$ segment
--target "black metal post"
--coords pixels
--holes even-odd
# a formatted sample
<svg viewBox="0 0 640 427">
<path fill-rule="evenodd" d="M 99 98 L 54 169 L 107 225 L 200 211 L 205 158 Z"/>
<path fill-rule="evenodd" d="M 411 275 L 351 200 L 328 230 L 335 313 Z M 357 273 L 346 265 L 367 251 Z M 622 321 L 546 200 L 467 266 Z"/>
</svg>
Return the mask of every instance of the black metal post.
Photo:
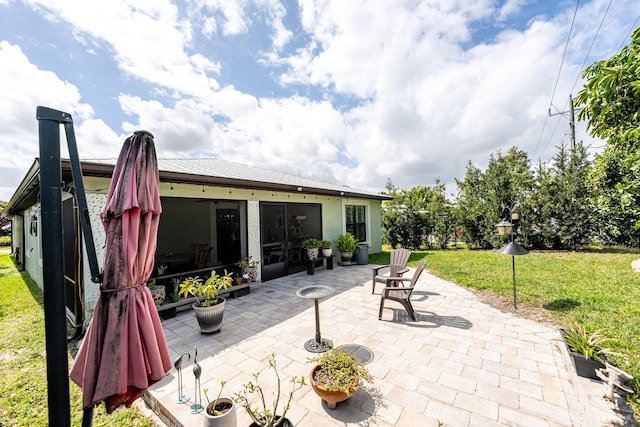
<svg viewBox="0 0 640 427">
<path fill-rule="evenodd" d="M 40 190 L 42 231 L 44 306 L 46 348 L 48 399 L 48 418 L 50 426 L 70 426 L 70 412 L 66 322 L 63 261 L 61 180 L 60 143 L 59 125 L 68 114 L 38 106 L 37 113 L 39 125 L 40 173 Z"/>
<path fill-rule="evenodd" d="M 320 322 L 319 317 L 319 301 L 317 298 L 314 300 L 315 310 L 315 320 L 316 330 L 315 337 L 317 344 L 321 344 Z"/>
<path fill-rule="evenodd" d="M 512 255 L 512 262 L 513 282 L 513 293 L 514 301 L 513 299 L 514 304 L 514 308 L 517 309 L 517 304 L 516 285 L 516 281 L 515 262 L 515 257 L 516 256 Z"/>
<path fill-rule="evenodd" d="M 63 185 L 61 174 L 60 139 L 59 125 L 64 124 L 72 171 L 80 212 L 81 224 L 92 281 L 96 283 L 102 283 L 102 276 L 99 271 L 94 241 L 90 224 L 86 197 L 71 115 L 61 111 L 39 106 L 36 115 L 39 125 L 40 163 L 40 185 L 42 221 L 44 301 L 45 313 L 45 329 L 47 356 L 47 368 L 49 411 L 49 426 L 70 426 L 70 410 L 67 353 L 66 316 L 64 285 L 64 268 L 62 238 L 62 212 L 61 189 Z M 83 410 L 82 427 L 92 426 L 93 406 Z"/>
<path fill-rule="evenodd" d="M 73 124 L 69 115 L 69 120 L 64 124 L 69 152 L 73 180 L 76 188 L 76 195 L 78 199 L 78 207 L 80 211 L 81 228 L 86 248 L 87 259 L 90 269 L 92 282 L 97 283 L 102 283 L 102 275 L 99 270 L 93 236 L 91 228 L 89 214 L 80 161 L 78 153 Z"/>
</svg>

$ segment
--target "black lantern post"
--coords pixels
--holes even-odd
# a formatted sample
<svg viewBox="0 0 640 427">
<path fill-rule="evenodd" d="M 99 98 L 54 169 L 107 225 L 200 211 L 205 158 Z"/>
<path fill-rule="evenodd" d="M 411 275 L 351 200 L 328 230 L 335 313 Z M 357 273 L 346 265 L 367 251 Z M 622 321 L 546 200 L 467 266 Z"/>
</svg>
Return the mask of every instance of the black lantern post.
<svg viewBox="0 0 640 427">
<path fill-rule="evenodd" d="M 499 235 L 510 235 L 510 242 L 498 250 L 499 253 L 512 256 L 513 293 L 513 298 L 514 308 L 517 309 L 516 273 L 515 266 L 515 256 L 524 255 L 528 254 L 528 251 L 514 242 L 514 229 L 512 221 L 520 220 L 520 213 L 513 211 L 518 208 L 520 204 L 517 202 L 510 206 L 502 205 L 503 212 L 508 210 L 509 214 L 509 220 L 504 220 L 496 225 Z"/>
</svg>

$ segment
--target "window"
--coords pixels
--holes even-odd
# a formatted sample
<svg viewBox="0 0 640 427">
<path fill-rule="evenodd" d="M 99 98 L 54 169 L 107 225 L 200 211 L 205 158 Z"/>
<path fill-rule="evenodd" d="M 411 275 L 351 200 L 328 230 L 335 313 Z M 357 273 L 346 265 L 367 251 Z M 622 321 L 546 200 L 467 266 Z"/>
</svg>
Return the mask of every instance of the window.
<svg viewBox="0 0 640 427">
<path fill-rule="evenodd" d="M 365 206 L 361 205 L 345 205 L 346 231 L 352 234 L 359 242 L 363 242 L 367 240 L 366 231 L 366 217 Z"/>
</svg>

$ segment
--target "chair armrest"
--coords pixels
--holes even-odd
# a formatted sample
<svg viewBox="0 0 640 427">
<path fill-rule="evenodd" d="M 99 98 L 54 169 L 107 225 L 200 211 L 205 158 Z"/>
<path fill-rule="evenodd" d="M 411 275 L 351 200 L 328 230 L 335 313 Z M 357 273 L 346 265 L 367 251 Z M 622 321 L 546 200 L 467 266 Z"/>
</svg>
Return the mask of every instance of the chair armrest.
<svg viewBox="0 0 640 427">
<path fill-rule="evenodd" d="M 392 286 L 390 287 L 386 287 L 382 289 L 381 294 L 382 295 L 386 297 L 388 296 L 389 292 L 393 291 L 397 292 L 406 291 L 410 291 L 414 288 L 410 287 L 400 286 Z"/>
<path fill-rule="evenodd" d="M 375 273 L 377 276 L 379 271 L 380 270 L 384 268 L 388 268 L 391 266 L 387 265 L 382 265 L 384 266 L 374 267 L 372 269 Z"/>
<path fill-rule="evenodd" d="M 394 282 L 409 281 L 412 279 L 408 277 L 388 277 L 384 276 L 385 281 L 388 282 Z"/>
</svg>

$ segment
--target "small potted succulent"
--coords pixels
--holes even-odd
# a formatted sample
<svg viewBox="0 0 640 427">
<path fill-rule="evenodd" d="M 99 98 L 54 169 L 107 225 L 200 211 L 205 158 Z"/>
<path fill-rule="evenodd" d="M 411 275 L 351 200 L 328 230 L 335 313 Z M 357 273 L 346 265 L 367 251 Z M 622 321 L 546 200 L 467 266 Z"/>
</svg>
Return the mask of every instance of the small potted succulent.
<svg viewBox="0 0 640 427">
<path fill-rule="evenodd" d="M 322 242 L 318 239 L 312 238 L 307 238 L 302 243 L 302 247 L 307 250 L 308 260 L 314 260 L 318 258 L 319 249 Z"/>
<path fill-rule="evenodd" d="M 305 378 L 293 376 L 290 380 L 292 385 L 286 403 L 282 402 L 280 393 L 281 387 L 281 381 L 276 364 L 275 353 L 269 357 L 268 366 L 275 372 L 277 392 L 273 396 L 273 402 L 269 405 L 262 387 L 259 382 L 259 378 L 260 372 L 253 374 L 253 380 L 243 385 L 243 391 L 235 393 L 234 398 L 235 402 L 244 407 L 247 412 L 253 421 L 252 427 L 264 426 L 262 427 L 291 427 L 293 424 L 286 418 L 286 414 L 290 408 L 291 401 L 295 392 L 299 390 L 306 385 Z M 253 400 L 259 402 L 254 406 Z M 252 400 L 251 395 L 256 397 Z"/>
<path fill-rule="evenodd" d="M 203 390 L 208 403 L 205 409 L 205 418 L 203 422 L 203 427 L 237 427 L 237 417 L 235 403 L 233 399 L 226 397 L 221 397 L 226 381 L 221 381 L 221 385 L 219 393 L 215 400 L 211 401 L 209 400 L 208 389 Z"/>
<path fill-rule="evenodd" d="M 321 240 L 320 243 L 320 247 L 322 250 L 322 256 L 327 257 L 333 256 L 332 255 L 332 242 L 327 240 Z"/>
<path fill-rule="evenodd" d="M 196 301 L 192 306 L 196 314 L 201 333 L 206 334 L 217 332 L 221 329 L 225 302 L 225 298 L 218 296 L 219 291 L 230 288 L 232 284 L 232 272 L 224 271 L 224 275 L 219 275 L 214 269 L 209 277 L 205 282 L 198 276 L 186 278 L 180 285 L 179 295 L 186 297 L 190 295 L 195 297 Z"/>
<path fill-rule="evenodd" d="M 357 361 L 354 355 L 346 352 L 342 349 L 332 349 L 318 356 L 308 359 L 309 362 L 315 362 L 316 364 L 311 371 L 310 376 L 310 381 L 313 389 L 323 401 L 326 401 L 329 409 L 335 409 L 337 404 L 347 399 L 358 390 L 360 380 L 364 380 L 370 383 L 373 383 L 373 378 L 363 363 Z"/>
</svg>

